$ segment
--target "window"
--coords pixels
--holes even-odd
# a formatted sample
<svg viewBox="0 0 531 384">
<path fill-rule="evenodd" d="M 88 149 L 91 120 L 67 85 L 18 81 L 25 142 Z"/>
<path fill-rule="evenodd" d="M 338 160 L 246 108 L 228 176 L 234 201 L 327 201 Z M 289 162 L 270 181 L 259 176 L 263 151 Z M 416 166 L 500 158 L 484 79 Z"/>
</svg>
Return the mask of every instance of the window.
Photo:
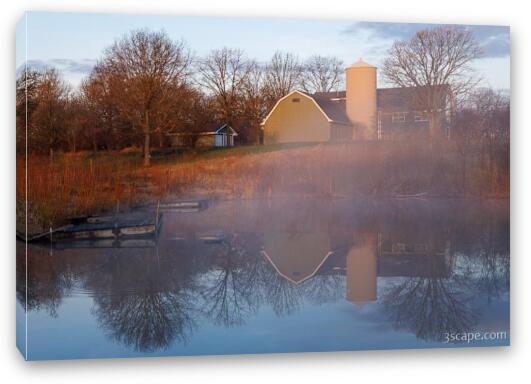
<svg viewBox="0 0 531 384">
<path fill-rule="evenodd" d="M 393 113 L 392 114 L 392 122 L 394 123 L 401 122 L 405 122 L 406 120 L 406 113 L 408 112 L 395 112 Z"/>
<path fill-rule="evenodd" d="M 391 252 L 394 253 L 402 253 L 406 252 L 406 244 L 402 243 L 393 243 L 391 247 Z"/>
<path fill-rule="evenodd" d="M 300 102 L 300 98 L 294 98 L 293 97 L 292 102 L 297 103 L 298 103 Z"/>
<path fill-rule="evenodd" d="M 427 115 L 425 113 L 421 112 L 416 112 L 414 117 L 414 121 L 417 122 L 424 122 L 428 121 Z"/>
</svg>

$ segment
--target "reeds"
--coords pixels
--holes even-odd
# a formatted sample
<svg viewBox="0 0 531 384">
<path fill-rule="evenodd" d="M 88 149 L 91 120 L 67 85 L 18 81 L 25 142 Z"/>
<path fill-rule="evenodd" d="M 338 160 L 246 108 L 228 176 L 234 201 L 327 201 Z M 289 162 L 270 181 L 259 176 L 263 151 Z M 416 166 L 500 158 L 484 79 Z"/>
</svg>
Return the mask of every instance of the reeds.
<svg viewBox="0 0 531 384">
<path fill-rule="evenodd" d="M 433 149 L 413 143 L 374 142 L 370 143 L 322 144 L 267 150 L 262 147 L 218 151 L 195 156 L 176 157 L 170 162 L 164 159 L 148 168 L 143 168 L 140 157 L 116 153 L 64 155 L 51 162 L 47 157 L 31 156 L 28 160 L 28 220 L 36 231 L 63 224 L 70 217 L 95 214 L 114 209 L 125 209 L 131 205 L 175 197 L 228 198 L 269 198 L 277 196 L 297 196 L 330 197 L 365 195 L 392 196 L 422 193 L 440 196 L 459 196 L 465 192 L 475 195 L 488 195 L 491 190 L 497 194 L 508 195 L 508 170 L 496 168 L 495 173 L 487 178 L 481 163 L 471 157 L 467 162 L 466 179 L 463 179 L 462 164 L 458 154 L 450 148 Z M 25 197 L 24 159 L 20 156 L 17 160 L 17 202 L 22 203 Z M 17 218 L 23 215 L 23 204 L 17 204 Z M 489 184 L 496 180 L 495 188 Z"/>
</svg>

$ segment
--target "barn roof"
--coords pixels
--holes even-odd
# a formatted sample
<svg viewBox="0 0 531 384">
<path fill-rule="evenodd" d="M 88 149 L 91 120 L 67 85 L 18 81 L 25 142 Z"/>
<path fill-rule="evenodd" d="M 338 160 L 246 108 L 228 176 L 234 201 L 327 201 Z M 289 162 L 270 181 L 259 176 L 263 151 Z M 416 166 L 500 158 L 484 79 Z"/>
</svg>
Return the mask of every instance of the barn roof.
<svg viewBox="0 0 531 384">
<path fill-rule="evenodd" d="M 413 110 L 415 109 L 414 102 L 414 97 L 415 87 L 397 87 L 395 88 L 383 88 L 377 89 L 377 107 L 382 110 L 391 112 L 394 111 L 402 111 Z M 332 92 L 319 92 L 312 95 L 317 97 L 331 100 L 342 101 L 343 108 L 346 109 L 346 91 L 334 91 Z"/>
<path fill-rule="evenodd" d="M 379 109 L 389 111 L 406 111 L 415 109 L 414 102 L 414 88 L 410 87 L 406 87 L 404 88 L 385 88 L 377 90 L 377 105 Z"/>
<path fill-rule="evenodd" d="M 263 125 L 282 101 L 292 95 L 297 94 L 304 96 L 312 100 L 329 122 L 350 125 L 352 125 L 346 114 L 346 109 L 344 101 L 337 100 L 316 94 L 311 94 L 304 92 L 295 90 L 278 100 L 277 102 L 263 121 L 262 124 Z"/>
<path fill-rule="evenodd" d="M 306 94 L 314 100 L 328 117 L 334 122 L 339 123 L 346 124 L 350 125 L 351 123 L 346 113 L 346 100 L 342 99 L 340 100 L 336 100 L 333 98 L 317 95 L 319 94 Z"/>
<path fill-rule="evenodd" d="M 330 255 L 334 253 L 330 248 L 330 239 L 327 233 L 323 232 L 319 233 L 274 232 L 269 232 L 264 234 L 264 246 L 262 253 L 280 275 L 293 283 L 298 284 L 310 278 L 315 275 Z"/>
</svg>

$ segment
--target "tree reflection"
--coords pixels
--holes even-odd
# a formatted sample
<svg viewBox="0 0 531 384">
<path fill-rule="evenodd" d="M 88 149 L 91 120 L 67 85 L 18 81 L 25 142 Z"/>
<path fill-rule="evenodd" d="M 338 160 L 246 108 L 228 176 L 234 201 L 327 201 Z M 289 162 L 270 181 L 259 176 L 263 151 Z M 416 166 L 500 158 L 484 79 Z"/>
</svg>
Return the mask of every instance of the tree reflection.
<svg viewBox="0 0 531 384">
<path fill-rule="evenodd" d="M 236 326 L 244 323 L 246 317 L 256 312 L 260 304 L 260 298 L 258 265 L 259 261 L 252 253 L 256 254 L 256 248 L 253 253 L 253 241 L 238 234 L 234 234 L 223 242 L 223 246 L 216 256 L 215 267 L 205 275 L 203 279 L 201 292 L 204 302 L 203 312 L 214 324 L 228 326 Z"/>
<path fill-rule="evenodd" d="M 489 301 L 499 298 L 501 294 L 509 291 L 509 272 L 510 268 L 509 255 L 492 249 L 487 249 L 480 253 L 480 267 L 476 284 L 478 290 L 487 297 Z"/>
<path fill-rule="evenodd" d="M 115 340 L 138 351 L 150 351 L 167 348 L 174 340 L 184 343 L 188 341 L 195 327 L 197 311 L 195 306 L 196 300 L 193 283 L 179 259 L 160 259 L 150 249 L 134 251 L 127 250 L 127 254 L 121 254 L 116 250 L 85 276 L 85 286 L 93 291 L 103 293 L 95 295 L 93 312 L 101 325 Z"/>
<path fill-rule="evenodd" d="M 510 232 L 497 230 L 493 225 L 489 225 L 479 238 L 479 244 L 478 248 L 471 252 L 471 256 L 479 264 L 477 276 L 476 287 L 482 294 L 486 295 L 489 301 L 499 298 L 501 294 L 509 291 L 510 261 L 508 245 L 509 239 L 499 235 Z"/>
<path fill-rule="evenodd" d="M 277 272 L 264 258 L 261 270 L 261 280 L 263 292 L 264 302 L 271 306 L 277 316 L 285 316 L 290 315 L 296 312 L 302 307 L 303 295 L 303 289 L 302 284 L 296 284 L 288 280 L 279 274 Z"/>
<path fill-rule="evenodd" d="M 307 298 L 314 303 L 319 304 L 334 302 L 344 297 L 346 288 L 344 282 L 344 278 L 336 274 L 330 274 L 328 275 L 316 275 L 304 282 L 304 293 Z"/>
<path fill-rule="evenodd" d="M 433 277 L 410 277 L 386 290 L 382 296 L 382 303 L 390 316 L 396 328 L 412 330 L 418 338 L 428 341 L 442 341 L 445 332 L 465 332 L 470 330 L 478 321 L 477 313 L 471 304 L 473 296 L 468 274 L 462 275 L 453 275 L 449 278 Z"/>
<path fill-rule="evenodd" d="M 29 250 L 31 254 L 27 259 L 28 266 L 26 270 L 26 257 L 20 248 L 25 246 L 17 242 L 16 281 L 16 287 L 17 297 L 19 301 L 29 311 L 36 310 L 45 309 L 48 314 L 53 317 L 57 317 L 57 311 L 61 304 L 63 297 L 69 293 L 74 284 L 74 276 L 65 259 L 59 255 L 55 255 L 47 247 L 29 246 Z"/>
<path fill-rule="evenodd" d="M 140 294 L 124 295 L 118 298 L 110 296 L 101 296 L 96 299 L 97 306 L 94 312 L 103 328 L 107 330 L 114 339 L 138 351 L 150 351 L 167 348 L 175 340 L 184 343 L 189 340 L 195 325 L 193 301 L 186 290 L 180 290 L 165 292 L 147 290 Z"/>
</svg>

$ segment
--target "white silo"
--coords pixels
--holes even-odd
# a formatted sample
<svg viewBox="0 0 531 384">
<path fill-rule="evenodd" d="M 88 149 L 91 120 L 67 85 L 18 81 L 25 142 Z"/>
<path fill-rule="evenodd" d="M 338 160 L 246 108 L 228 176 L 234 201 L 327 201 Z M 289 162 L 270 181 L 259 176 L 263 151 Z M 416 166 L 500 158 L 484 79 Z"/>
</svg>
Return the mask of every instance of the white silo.
<svg viewBox="0 0 531 384">
<path fill-rule="evenodd" d="M 346 107 L 347 115 L 355 127 L 353 139 L 358 140 L 377 140 L 377 68 L 365 62 L 360 58 L 357 62 L 346 68 Z"/>
</svg>

